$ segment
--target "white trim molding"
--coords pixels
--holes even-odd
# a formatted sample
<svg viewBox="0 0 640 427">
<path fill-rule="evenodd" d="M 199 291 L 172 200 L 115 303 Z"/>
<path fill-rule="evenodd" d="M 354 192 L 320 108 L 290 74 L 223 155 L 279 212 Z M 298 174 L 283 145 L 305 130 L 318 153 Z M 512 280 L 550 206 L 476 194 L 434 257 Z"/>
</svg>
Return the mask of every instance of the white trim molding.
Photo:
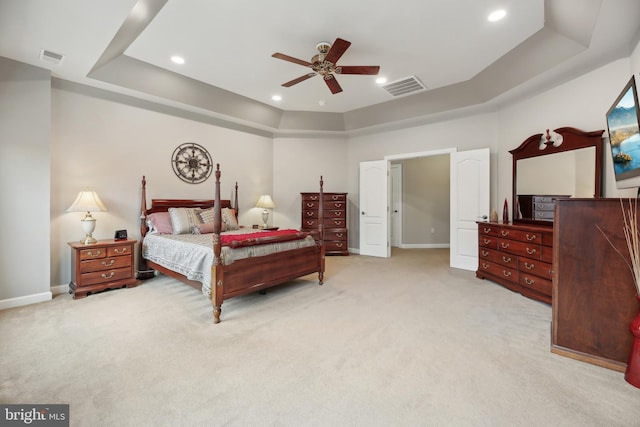
<svg viewBox="0 0 640 427">
<path fill-rule="evenodd" d="M 34 294 L 10 299 L 0 300 L 0 310 L 28 305 L 52 300 L 52 292 L 44 292 L 42 293 Z"/>
</svg>

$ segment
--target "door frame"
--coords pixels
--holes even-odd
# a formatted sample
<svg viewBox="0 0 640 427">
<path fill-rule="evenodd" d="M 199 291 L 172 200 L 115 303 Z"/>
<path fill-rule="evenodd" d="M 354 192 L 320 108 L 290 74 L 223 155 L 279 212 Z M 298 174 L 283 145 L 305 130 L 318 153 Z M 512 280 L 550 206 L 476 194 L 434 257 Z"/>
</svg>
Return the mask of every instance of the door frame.
<svg viewBox="0 0 640 427">
<path fill-rule="evenodd" d="M 403 180 L 402 182 L 403 175 L 403 163 L 395 163 L 390 165 L 390 170 L 392 181 L 390 198 L 391 202 L 390 211 L 391 225 L 390 229 L 391 239 L 390 243 L 392 247 L 402 247 L 403 243 L 403 237 L 402 233 L 403 227 Z M 398 214 L 395 214 L 395 202 L 397 201 L 399 205 L 399 210 Z M 399 190 L 397 195 L 393 188 L 396 186 L 393 179 L 397 180 L 397 186 Z"/>
</svg>

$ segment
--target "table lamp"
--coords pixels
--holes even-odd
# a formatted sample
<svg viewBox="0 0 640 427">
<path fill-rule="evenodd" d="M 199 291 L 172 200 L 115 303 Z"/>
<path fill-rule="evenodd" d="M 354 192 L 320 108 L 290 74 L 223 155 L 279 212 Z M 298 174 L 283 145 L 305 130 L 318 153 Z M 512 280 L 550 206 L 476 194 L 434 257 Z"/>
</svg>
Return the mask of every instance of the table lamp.
<svg viewBox="0 0 640 427">
<path fill-rule="evenodd" d="M 272 199 L 270 195 L 261 195 L 256 205 L 259 208 L 263 208 L 262 216 L 263 222 L 263 228 L 268 228 L 268 221 L 269 213 L 268 209 L 275 208 L 276 206 Z"/>
<path fill-rule="evenodd" d="M 86 212 L 86 216 L 81 220 L 82 226 L 85 236 L 81 241 L 81 243 L 88 244 L 93 244 L 98 241 L 91 235 L 95 229 L 96 219 L 91 216 L 91 212 L 101 211 L 107 211 L 105 206 L 95 192 L 91 191 L 81 191 L 76 198 L 72 205 L 68 208 L 66 212 Z"/>
</svg>

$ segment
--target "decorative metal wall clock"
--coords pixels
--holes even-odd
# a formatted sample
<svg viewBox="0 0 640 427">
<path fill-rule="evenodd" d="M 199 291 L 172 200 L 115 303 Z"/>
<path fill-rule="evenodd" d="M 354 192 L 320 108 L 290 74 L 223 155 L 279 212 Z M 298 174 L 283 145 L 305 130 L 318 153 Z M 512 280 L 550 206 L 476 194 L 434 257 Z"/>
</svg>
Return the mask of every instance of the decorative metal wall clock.
<svg viewBox="0 0 640 427">
<path fill-rule="evenodd" d="M 172 163 L 173 169 L 177 176 L 184 181 L 193 184 L 204 182 L 210 176 L 213 169 L 213 164 L 211 156 L 205 148 L 198 144 L 189 142 L 182 144 L 175 149 L 172 156 Z"/>
</svg>

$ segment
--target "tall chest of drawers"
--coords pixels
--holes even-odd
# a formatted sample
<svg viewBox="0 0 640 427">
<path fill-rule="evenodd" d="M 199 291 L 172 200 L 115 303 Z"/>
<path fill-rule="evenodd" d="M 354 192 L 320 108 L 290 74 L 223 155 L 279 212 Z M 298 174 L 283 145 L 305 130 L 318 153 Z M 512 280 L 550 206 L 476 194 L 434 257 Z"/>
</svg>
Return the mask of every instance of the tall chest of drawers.
<svg viewBox="0 0 640 427">
<path fill-rule="evenodd" d="M 301 231 L 317 231 L 321 222 L 324 230 L 325 255 L 348 255 L 347 202 L 347 193 L 323 193 L 323 215 L 320 219 L 319 206 L 319 193 L 301 193 Z"/>
<path fill-rule="evenodd" d="M 479 254 L 479 264 L 476 274 L 478 278 L 491 280 L 513 291 L 518 292 L 527 297 L 551 304 L 553 270 L 552 266 L 553 258 L 553 229 L 549 227 L 483 222 L 478 222 Z"/>
</svg>

